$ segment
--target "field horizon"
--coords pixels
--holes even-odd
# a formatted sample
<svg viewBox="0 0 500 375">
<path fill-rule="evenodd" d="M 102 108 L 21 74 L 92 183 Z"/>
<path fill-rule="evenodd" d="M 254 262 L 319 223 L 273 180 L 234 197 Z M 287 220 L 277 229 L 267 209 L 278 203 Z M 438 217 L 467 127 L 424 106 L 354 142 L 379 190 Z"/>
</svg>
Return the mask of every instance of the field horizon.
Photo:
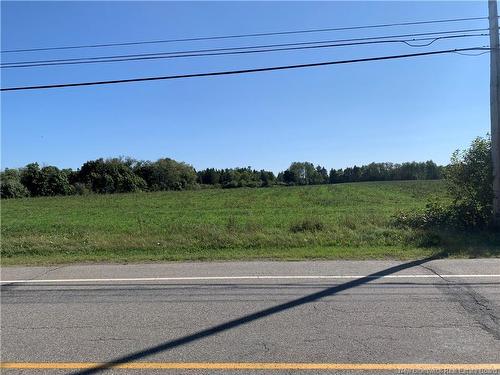
<svg viewBox="0 0 500 375">
<path fill-rule="evenodd" d="M 492 233 L 464 233 L 439 230 L 427 231 L 393 226 L 393 216 L 402 210 L 409 211 L 421 210 L 432 197 L 446 198 L 444 182 L 439 180 L 417 181 L 364 182 L 328 185 L 258 188 L 216 189 L 99 195 L 27 198 L 2 201 L 2 265 L 22 265 L 76 263 L 239 260 L 368 259 L 410 259 L 434 255 L 458 257 L 479 257 L 500 256 L 500 235 Z"/>
</svg>

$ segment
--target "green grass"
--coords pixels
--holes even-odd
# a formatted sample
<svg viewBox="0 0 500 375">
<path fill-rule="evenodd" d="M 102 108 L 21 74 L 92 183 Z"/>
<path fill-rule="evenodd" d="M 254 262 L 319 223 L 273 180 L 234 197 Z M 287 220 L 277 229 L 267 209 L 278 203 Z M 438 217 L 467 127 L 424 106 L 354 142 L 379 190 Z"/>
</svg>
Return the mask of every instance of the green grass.
<svg viewBox="0 0 500 375">
<path fill-rule="evenodd" d="M 439 181 L 405 181 L 396 182 L 359 183 L 302 187 L 283 187 L 227 190 L 213 189 L 192 191 L 80 196 L 7 200 L 1 202 L 2 264 L 48 264 L 78 262 L 122 262 L 200 260 L 267 259 L 370 259 L 389 258 L 408 259 L 435 254 L 444 250 L 456 256 L 494 256 L 499 254 L 500 243 L 497 235 L 425 232 L 393 227 L 390 217 L 399 210 L 417 210 L 423 208 L 428 198 L 445 194 L 443 182 Z"/>
</svg>

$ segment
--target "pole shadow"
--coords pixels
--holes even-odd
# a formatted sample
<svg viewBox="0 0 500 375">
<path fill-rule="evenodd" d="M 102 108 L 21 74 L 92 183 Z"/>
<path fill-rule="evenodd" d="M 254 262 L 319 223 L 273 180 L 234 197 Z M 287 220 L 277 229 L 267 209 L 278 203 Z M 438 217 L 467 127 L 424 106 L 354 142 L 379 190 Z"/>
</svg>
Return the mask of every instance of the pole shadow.
<svg viewBox="0 0 500 375">
<path fill-rule="evenodd" d="M 131 353 L 99 365 L 92 368 L 72 373 L 72 375 L 89 375 L 98 373 L 105 370 L 110 369 L 117 365 L 128 363 L 140 360 L 144 358 L 182 346 L 193 342 L 243 325 L 293 308 L 302 305 L 316 301 L 320 299 L 367 283 L 397 272 L 424 264 L 432 260 L 440 258 L 440 254 L 429 257 L 405 263 L 376 272 L 358 279 L 352 280 L 333 287 L 278 305 L 223 323 L 176 339 L 165 342 L 155 346 Z"/>
</svg>

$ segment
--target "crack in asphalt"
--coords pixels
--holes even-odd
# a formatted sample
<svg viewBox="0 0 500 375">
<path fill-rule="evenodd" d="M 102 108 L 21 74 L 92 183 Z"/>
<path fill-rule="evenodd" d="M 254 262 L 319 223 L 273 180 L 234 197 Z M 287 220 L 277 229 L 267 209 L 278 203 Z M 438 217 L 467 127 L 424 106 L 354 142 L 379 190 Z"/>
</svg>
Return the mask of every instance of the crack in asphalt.
<svg viewBox="0 0 500 375">
<path fill-rule="evenodd" d="M 67 265 L 59 265 L 61 266 L 56 266 L 42 272 L 41 273 L 36 275 L 31 278 L 25 279 L 29 281 L 35 280 L 48 274 L 59 269 L 67 267 Z M 12 283 L 6 283 L 8 284 L 3 284 L 1 285 L 1 289 L 2 291 L 16 288 L 21 286 L 20 284 Z"/>
<path fill-rule="evenodd" d="M 269 352 L 270 350 L 269 346 L 265 343 L 267 342 L 262 342 L 261 344 L 266 352 Z"/>
<path fill-rule="evenodd" d="M 329 339 L 325 338 L 312 338 L 308 339 L 304 339 L 303 342 L 306 343 L 313 343 L 326 341 Z"/>
<path fill-rule="evenodd" d="M 451 280 L 447 279 L 434 269 L 427 265 L 419 265 L 423 268 L 438 276 L 443 282 L 434 285 L 452 301 L 458 302 L 466 313 L 475 321 L 477 322 L 482 329 L 492 335 L 495 340 L 500 340 L 500 312 L 498 307 L 485 297 L 474 290 L 470 286 L 464 285 L 458 285 Z"/>
<path fill-rule="evenodd" d="M 435 324 L 431 324 L 427 325 L 427 324 L 415 326 L 416 325 L 394 324 L 389 324 L 367 323 L 359 323 L 360 326 L 369 326 L 385 328 L 394 328 L 411 329 L 434 328 L 463 328 L 468 327 L 471 325 L 459 324 L 442 324 L 437 325 Z"/>
<path fill-rule="evenodd" d="M 115 341 L 135 341 L 134 339 L 126 338 L 117 338 L 111 337 L 105 338 L 99 337 L 97 338 L 91 339 L 87 339 L 87 341 L 94 342 L 98 342 Z"/>
<path fill-rule="evenodd" d="M 351 341 L 352 340 L 364 349 L 370 356 L 374 356 L 375 354 L 374 352 L 369 345 L 365 343 L 361 340 L 356 338 L 357 337 L 351 337 Z"/>
<path fill-rule="evenodd" d="M 60 265 L 62 266 L 57 266 L 49 269 L 45 271 L 38 275 L 37 275 L 30 279 L 28 280 L 34 280 L 47 275 L 48 274 L 52 272 L 60 269 L 63 268 L 68 267 L 65 265 Z"/>
<path fill-rule="evenodd" d="M 76 329 L 96 329 L 105 328 L 114 329 L 122 326 L 118 324 L 116 325 L 81 325 L 59 326 L 38 326 L 34 327 L 24 326 L 10 326 L 4 325 L 0 328 L 4 329 L 27 330 L 53 330 Z M 128 325 L 129 328 L 165 328 L 165 324 L 142 324 L 140 325 Z M 186 326 L 175 326 L 167 328 L 170 330 L 186 329 Z"/>
</svg>

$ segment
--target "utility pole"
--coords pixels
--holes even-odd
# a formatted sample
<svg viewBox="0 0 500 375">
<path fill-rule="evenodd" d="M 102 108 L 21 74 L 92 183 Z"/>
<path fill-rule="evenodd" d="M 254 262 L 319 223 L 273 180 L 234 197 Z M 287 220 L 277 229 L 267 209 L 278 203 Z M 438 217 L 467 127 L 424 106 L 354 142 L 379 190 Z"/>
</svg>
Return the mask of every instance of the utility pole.
<svg viewBox="0 0 500 375">
<path fill-rule="evenodd" d="M 496 227 L 500 227 L 500 102 L 500 88 L 499 84 L 500 66 L 499 28 L 498 19 L 497 0 L 488 0 L 489 16 L 490 52 L 490 105 L 491 127 L 491 144 L 493 172 L 493 222 Z"/>
</svg>

